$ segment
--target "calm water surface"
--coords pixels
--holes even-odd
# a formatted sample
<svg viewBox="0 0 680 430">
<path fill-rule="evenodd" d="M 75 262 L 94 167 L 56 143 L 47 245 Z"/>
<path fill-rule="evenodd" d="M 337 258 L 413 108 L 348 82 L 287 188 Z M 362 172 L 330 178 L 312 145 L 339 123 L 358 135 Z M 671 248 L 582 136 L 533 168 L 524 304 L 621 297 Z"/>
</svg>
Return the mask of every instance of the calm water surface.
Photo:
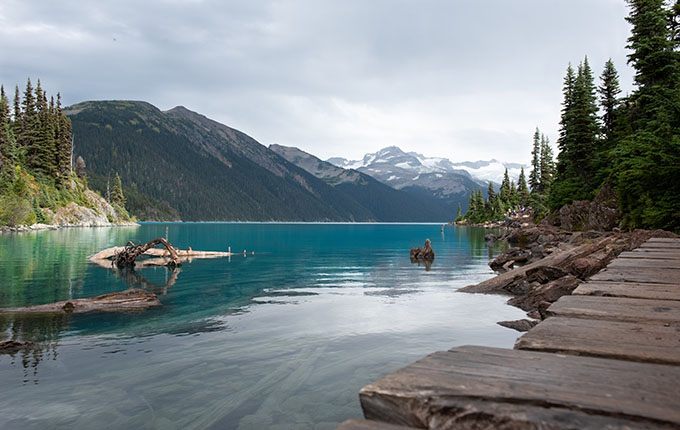
<svg viewBox="0 0 680 430">
<path fill-rule="evenodd" d="M 0 314 L 0 339 L 34 340 L 39 346 L 31 352 L 0 356 L 0 421 L 3 429 L 103 429 L 331 429 L 344 419 L 361 416 L 357 392 L 364 385 L 434 351 L 466 344 L 512 347 L 518 333 L 494 324 L 500 320 L 522 318 L 522 312 L 505 304 L 505 297 L 456 293 L 456 289 L 493 276 L 486 263 L 502 249 L 486 247 L 483 229 L 446 227 L 442 234 L 440 225 L 350 224 L 150 224 L 127 228 L 70 229 L 0 236 L 0 307 L 24 306 L 96 295 L 135 287 L 158 293 L 163 306 L 136 315 L 104 314 L 17 317 Z M 247 257 L 195 260 L 174 271 L 153 267 L 123 274 L 88 262 L 87 256 L 101 249 L 132 241 L 143 242 L 166 234 L 173 245 L 198 250 L 248 250 Z M 421 245 L 429 237 L 437 256 L 431 269 L 409 263 L 409 248 Z"/>
</svg>

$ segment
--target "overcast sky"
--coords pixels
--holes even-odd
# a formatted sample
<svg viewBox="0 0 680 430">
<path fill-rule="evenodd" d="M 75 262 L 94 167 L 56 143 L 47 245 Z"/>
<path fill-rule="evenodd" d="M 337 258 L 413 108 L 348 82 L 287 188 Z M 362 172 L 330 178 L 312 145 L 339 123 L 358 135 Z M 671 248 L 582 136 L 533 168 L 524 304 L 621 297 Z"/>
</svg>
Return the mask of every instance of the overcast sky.
<svg viewBox="0 0 680 430">
<path fill-rule="evenodd" d="M 1 0 L 0 5 L 0 82 L 11 89 L 18 84 L 22 90 L 27 77 L 39 78 L 50 95 L 61 91 L 65 105 L 87 100 L 128 99 L 148 101 L 165 111 L 179 104 L 247 133 L 262 143 L 295 146 L 323 158 L 338 156 L 355 159 L 389 145 L 431 156 L 444 156 L 456 161 L 497 158 L 504 161 L 527 162 L 536 125 L 554 142 L 557 136 L 563 77 L 568 63 L 578 64 L 586 54 L 597 78 L 606 60 L 611 57 L 619 72 L 624 93 L 632 89 L 632 72 L 626 63 L 627 11 L 624 0 L 341 0 L 225 1 L 199 0 L 105 1 Z"/>
</svg>

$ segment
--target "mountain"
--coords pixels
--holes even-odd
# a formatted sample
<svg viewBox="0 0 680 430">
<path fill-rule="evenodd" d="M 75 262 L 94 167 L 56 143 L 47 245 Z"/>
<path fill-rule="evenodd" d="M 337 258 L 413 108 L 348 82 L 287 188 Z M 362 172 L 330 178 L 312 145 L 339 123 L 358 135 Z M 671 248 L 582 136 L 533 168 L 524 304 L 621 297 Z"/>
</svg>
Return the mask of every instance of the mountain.
<svg viewBox="0 0 680 430">
<path fill-rule="evenodd" d="M 358 172 L 340 172 L 331 178 L 310 173 L 241 132 L 180 106 L 164 112 L 146 102 L 132 101 L 88 101 L 71 106 L 64 111 L 71 118 L 74 140 L 74 154 L 84 158 L 90 177 L 102 187 L 103 179 L 118 173 L 125 188 L 134 191 L 134 198 L 127 200 L 138 206 L 139 212 L 155 219 L 162 216 L 197 221 L 221 220 L 247 221 L 447 221 L 456 214 L 435 200 L 394 190 Z"/>
<path fill-rule="evenodd" d="M 269 148 L 290 162 L 300 167 L 339 190 L 343 191 L 371 211 L 377 221 L 443 221 L 450 220 L 455 213 L 445 204 L 441 200 L 421 195 L 415 195 L 391 187 L 380 182 L 369 175 L 350 169 L 341 168 L 320 159 L 297 148 L 273 144 Z"/>
<path fill-rule="evenodd" d="M 446 158 L 432 157 L 427 157 L 414 152 L 405 152 L 395 146 L 391 146 L 374 153 L 366 154 L 362 160 L 349 160 L 339 157 L 329 158 L 328 162 L 339 167 L 359 170 L 377 177 L 391 178 L 394 172 L 403 173 L 409 170 L 411 178 L 420 174 L 437 173 L 468 173 L 472 179 L 482 185 L 491 182 L 498 184 L 502 182 L 505 169 L 507 168 L 510 178 L 517 181 L 522 167 L 528 167 L 515 163 L 504 163 L 494 159 L 486 161 L 478 161 L 472 162 L 468 161 L 455 163 Z M 391 181 L 398 181 L 396 177 Z M 376 172 L 375 176 L 370 172 Z"/>
<path fill-rule="evenodd" d="M 65 110 L 72 122 L 75 154 L 85 158 L 88 170 L 103 177 L 117 171 L 126 186 L 133 186 L 141 193 L 175 208 L 183 220 L 247 220 L 336 221 L 371 220 L 371 213 L 352 199 L 274 153 L 245 134 L 179 106 L 164 113 L 147 102 L 123 101 L 82 102 Z"/>
<path fill-rule="evenodd" d="M 452 162 L 444 158 L 427 158 L 413 152 L 406 153 L 394 145 L 371 154 L 367 154 L 361 161 L 350 161 L 339 158 L 332 158 L 327 161 L 339 167 L 354 169 L 371 176 L 381 182 L 398 190 L 402 190 L 413 196 L 437 201 L 446 207 L 448 211 L 455 213 L 459 202 L 464 211 L 467 207 L 472 190 L 482 188 L 485 193 L 489 183 L 475 179 L 464 169 L 457 169 Z"/>
</svg>

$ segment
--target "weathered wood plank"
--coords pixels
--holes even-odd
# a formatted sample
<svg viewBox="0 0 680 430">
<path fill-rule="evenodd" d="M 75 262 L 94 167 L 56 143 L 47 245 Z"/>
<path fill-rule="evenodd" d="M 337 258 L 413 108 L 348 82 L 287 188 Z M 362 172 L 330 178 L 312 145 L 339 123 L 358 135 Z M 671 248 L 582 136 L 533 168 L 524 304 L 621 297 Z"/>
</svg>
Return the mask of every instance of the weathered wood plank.
<svg viewBox="0 0 680 430">
<path fill-rule="evenodd" d="M 391 424 L 377 421 L 368 420 L 364 420 L 350 419 L 340 424 L 335 430 L 405 430 L 414 429 L 414 427 L 408 427 Z"/>
<path fill-rule="evenodd" d="M 605 297 L 577 295 L 562 296 L 558 301 L 552 304 L 546 311 L 549 316 L 556 316 L 589 319 L 595 319 L 626 322 L 675 323 L 680 321 L 680 302 L 668 300 L 652 300 L 612 297 Z"/>
<path fill-rule="evenodd" d="M 670 249 L 680 250 L 680 242 L 675 241 L 669 242 L 649 242 L 649 241 L 642 244 L 639 248 L 644 249 L 655 249 L 659 248 Z"/>
<path fill-rule="evenodd" d="M 680 426 L 680 408 L 676 407 L 680 395 L 680 367 L 674 366 L 516 350 L 467 346 L 432 354 L 363 388 L 359 394 L 366 418 L 423 428 L 452 429 L 491 428 L 549 428 L 553 429 L 576 428 L 584 429 L 609 428 L 671 428 Z"/>
<path fill-rule="evenodd" d="M 645 243 L 651 243 L 649 242 L 656 243 L 680 243 L 680 238 L 651 238 Z"/>
<path fill-rule="evenodd" d="M 673 269 L 680 270 L 680 259 L 675 260 L 671 259 L 664 260 L 658 259 L 645 259 L 639 258 L 635 259 L 631 258 L 616 258 L 606 268 L 652 268 Z"/>
<path fill-rule="evenodd" d="M 642 252 L 628 251 L 620 254 L 617 258 L 630 259 L 651 259 L 674 260 L 680 260 L 680 256 L 677 255 L 677 253 L 669 252 Z"/>
<path fill-rule="evenodd" d="M 644 268 L 633 268 L 616 267 L 612 268 L 607 268 L 589 278 L 594 281 L 610 281 L 625 282 L 648 283 L 658 283 L 678 285 L 680 282 L 680 269 Z"/>
<path fill-rule="evenodd" d="M 633 323 L 558 317 L 550 317 L 539 324 L 517 340 L 514 348 L 518 349 L 562 353 L 654 363 L 680 365 L 680 322 L 672 324 L 666 323 Z"/>
<path fill-rule="evenodd" d="M 669 284 L 642 283 L 624 282 L 589 281 L 579 285 L 572 293 L 572 295 L 600 296 L 611 297 L 618 297 L 659 300 L 680 300 L 680 286 Z"/>
</svg>

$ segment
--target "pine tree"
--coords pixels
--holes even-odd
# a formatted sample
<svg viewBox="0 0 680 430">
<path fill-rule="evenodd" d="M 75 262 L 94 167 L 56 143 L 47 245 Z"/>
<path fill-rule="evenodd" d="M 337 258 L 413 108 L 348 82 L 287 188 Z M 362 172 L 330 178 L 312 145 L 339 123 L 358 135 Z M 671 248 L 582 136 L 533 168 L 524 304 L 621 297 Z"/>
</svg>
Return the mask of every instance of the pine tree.
<svg viewBox="0 0 680 430">
<path fill-rule="evenodd" d="M 541 151 L 540 146 L 540 132 L 537 126 L 533 138 L 532 157 L 532 161 L 531 163 L 532 169 L 529 175 L 529 185 L 531 188 L 531 192 L 539 192 L 540 176 L 540 155 Z"/>
<path fill-rule="evenodd" d="M 518 182 L 518 192 L 521 204 L 526 205 L 529 196 L 529 192 L 523 167 L 522 166 Z"/>
<path fill-rule="evenodd" d="M 460 201 L 458 204 L 457 210 L 457 214 L 455 220 L 456 221 L 460 221 L 462 218 L 462 207 Z"/>
<path fill-rule="evenodd" d="M 124 208 L 126 200 L 123 193 L 122 185 L 121 180 L 117 172 L 116 172 L 113 186 L 111 194 L 111 198 L 112 202 L 120 206 Z"/>
<path fill-rule="evenodd" d="M 671 11 L 666 8 L 663 0 L 628 0 L 630 11 L 628 22 L 633 26 L 628 46 L 631 51 L 628 58 L 635 71 L 635 81 L 637 88 L 631 96 L 631 106 L 626 122 L 631 125 L 632 132 L 617 143 L 613 170 L 621 208 L 626 215 L 625 224 L 629 227 L 648 227 L 680 230 L 680 128 L 680 61 L 678 57 L 676 34 L 671 33 L 673 26 L 668 16 L 676 16 L 676 3 Z"/>
<path fill-rule="evenodd" d="M 586 56 L 584 60 L 578 67 L 576 78 L 573 80 L 573 71 L 569 66 L 565 80 L 563 110 L 560 133 L 560 137 L 558 141 L 559 152 L 556 173 L 548 198 L 549 208 L 556 209 L 575 200 L 590 199 L 593 192 L 599 184 L 597 182 L 596 165 L 593 161 L 598 150 L 600 126 L 598 122 L 596 96 L 593 75 Z"/>
<path fill-rule="evenodd" d="M 558 144 L 559 151 L 558 156 L 557 171 L 560 176 L 566 172 L 569 165 L 569 161 L 567 157 L 567 153 L 573 139 L 571 131 L 573 120 L 573 108 L 574 90 L 576 79 L 572 65 L 569 63 L 564 80 L 563 91 L 563 97 Z"/>
<path fill-rule="evenodd" d="M 66 183 L 71 170 L 72 146 L 72 142 L 71 123 L 69 118 L 64 115 L 61 104 L 61 98 L 60 93 L 57 93 L 57 99 L 55 108 L 56 134 L 55 138 L 56 144 L 56 148 L 57 170 L 59 179 L 61 183 Z"/>
<path fill-rule="evenodd" d="M 605 142 L 611 143 L 613 139 L 614 133 L 616 110 L 620 102 L 618 96 L 621 91 L 619 84 L 619 80 L 618 73 L 614 66 L 613 62 L 610 58 L 605 64 L 601 77 L 601 86 L 597 88 L 600 95 L 600 101 L 602 108 L 602 130 L 605 137 Z"/>
<path fill-rule="evenodd" d="M 500 198 L 504 207 L 510 203 L 510 198 L 511 186 L 507 168 L 506 168 L 504 173 L 504 177 L 500 189 Z"/>
<path fill-rule="evenodd" d="M 39 166 L 39 154 L 38 139 L 40 131 L 40 121 L 38 115 L 33 87 L 29 78 L 27 82 L 22 103 L 22 112 L 19 132 L 17 136 L 17 141 L 26 157 L 26 164 L 31 168 Z"/>
<path fill-rule="evenodd" d="M 555 164 L 553 158 L 552 149 L 548 138 L 544 134 L 541 138 L 540 173 L 539 177 L 540 185 L 540 191 L 544 194 L 548 192 L 553 182 L 556 171 Z"/>
</svg>

